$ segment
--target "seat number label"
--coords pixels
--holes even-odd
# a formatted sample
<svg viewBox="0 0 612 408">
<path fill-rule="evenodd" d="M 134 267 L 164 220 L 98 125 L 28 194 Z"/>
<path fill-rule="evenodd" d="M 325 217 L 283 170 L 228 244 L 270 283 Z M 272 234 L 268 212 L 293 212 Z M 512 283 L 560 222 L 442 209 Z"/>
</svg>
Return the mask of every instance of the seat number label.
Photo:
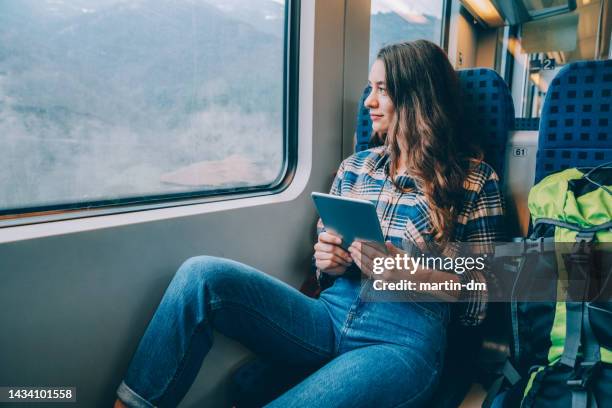
<svg viewBox="0 0 612 408">
<path fill-rule="evenodd" d="M 518 157 L 525 157 L 527 154 L 527 149 L 522 147 L 515 147 L 517 148 L 513 148 L 513 156 Z"/>
</svg>

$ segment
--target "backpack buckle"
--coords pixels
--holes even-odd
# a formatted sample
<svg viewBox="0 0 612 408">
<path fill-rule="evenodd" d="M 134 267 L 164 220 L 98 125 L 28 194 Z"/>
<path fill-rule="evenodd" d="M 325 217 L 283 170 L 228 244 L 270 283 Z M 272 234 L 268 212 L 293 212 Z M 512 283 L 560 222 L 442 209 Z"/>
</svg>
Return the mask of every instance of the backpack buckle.
<svg viewBox="0 0 612 408">
<path fill-rule="evenodd" d="M 595 232 L 593 231 L 579 231 L 576 237 L 576 242 L 579 243 L 583 242 L 588 243 L 590 243 L 594 241 L 595 237 Z"/>
<path fill-rule="evenodd" d="M 544 237 L 540 237 L 535 240 L 529 240 L 527 239 L 523 240 L 523 254 L 536 252 L 540 253 L 543 253 L 545 248 L 544 247 Z"/>
<path fill-rule="evenodd" d="M 587 388 L 589 386 L 590 382 L 599 369 L 600 365 L 599 361 L 594 362 L 581 362 L 575 376 L 571 378 L 566 381 L 567 386 L 571 389 L 580 390 Z"/>
</svg>

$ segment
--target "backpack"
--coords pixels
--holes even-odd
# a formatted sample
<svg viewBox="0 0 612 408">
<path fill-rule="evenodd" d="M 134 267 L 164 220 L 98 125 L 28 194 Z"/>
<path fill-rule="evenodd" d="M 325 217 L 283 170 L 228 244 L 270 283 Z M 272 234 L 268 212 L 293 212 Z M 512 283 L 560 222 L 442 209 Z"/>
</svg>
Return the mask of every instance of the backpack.
<svg viewBox="0 0 612 408">
<path fill-rule="evenodd" d="M 588 171 L 572 168 L 548 176 L 531 189 L 528 202 L 533 228 L 529 237 L 496 248 L 496 259 L 502 259 L 506 270 L 512 272 L 513 283 L 509 305 L 512 325 L 510 337 L 510 356 L 503 366 L 502 373 L 511 385 L 504 398 L 503 407 L 562 407 L 585 408 L 612 406 L 612 169 L 609 162 Z M 502 377 L 493 386 L 493 396 L 500 389 Z M 489 405 L 493 399 L 489 397 L 483 406 Z"/>
</svg>

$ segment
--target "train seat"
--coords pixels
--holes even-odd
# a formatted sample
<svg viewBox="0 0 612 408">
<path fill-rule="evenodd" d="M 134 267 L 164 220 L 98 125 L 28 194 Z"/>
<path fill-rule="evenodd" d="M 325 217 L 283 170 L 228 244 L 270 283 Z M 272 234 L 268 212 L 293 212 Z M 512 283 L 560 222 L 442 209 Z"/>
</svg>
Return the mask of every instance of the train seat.
<svg viewBox="0 0 612 408">
<path fill-rule="evenodd" d="M 495 70 L 484 68 L 458 70 L 460 84 L 465 101 L 465 115 L 472 120 L 471 125 L 484 153 L 484 160 L 493 167 L 501 181 L 505 176 L 506 145 L 514 124 L 514 106 L 509 88 Z M 445 364 L 439 387 L 443 391 L 436 394 L 432 406 L 442 408 L 458 407 L 465 398 L 473 383 L 482 381 L 481 367 L 489 365 L 489 358 L 499 358 L 495 353 L 491 353 L 485 345 L 493 345 L 496 351 L 499 343 L 504 343 L 505 339 L 499 337 L 510 323 L 498 304 L 489 306 L 488 316 L 479 328 L 464 327 L 458 324 L 451 324 L 448 335 L 448 345 Z"/>
<path fill-rule="evenodd" d="M 544 102 L 539 123 L 537 160 L 535 164 L 534 185 L 550 174 L 572 167 L 582 167 L 589 168 L 612 161 L 612 127 L 610 109 L 612 102 L 612 59 L 603 61 L 580 61 L 567 64 L 554 77 L 548 89 Z M 500 394 L 493 406 L 501 406 L 505 394 Z M 597 148 L 589 147 L 596 144 Z"/>
<path fill-rule="evenodd" d="M 550 173 L 573 167 L 590 167 L 612 161 L 612 59 L 602 61 L 581 61 L 568 64 L 562 68 L 552 81 L 545 98 L 540 123 L 535 179 L 535 184 Z"/>
<path fill-rule="evenodd" d="M 529 230 L 530 216 L 527 204 L 528 195 L 532 186 L 548 174 L 570 167 L 581 166 L 591 166 L 612 161 L 612 149 L 610 116 L 611 61 L 577 61 L 564 66 L 551 81 L 542 109 L 541 118 L 521 118 L 515 120 L 514 132 L 511 133 L 506 150 L 506 165 L 504 177 L 504 188 L 508 218 L 514 220 L 509 226 L 510 236 L 526 236 Z"/>
<path fill-rule="evenodd" d="M 476 133 L 485 155 L 485 161 L 493 167 L 501 179 L 504 173 L 505 155 L 505 149 L 509 132 L 513 129 L 514 119 L 514 107 L 509 89 L 504 80 L 494 70 L 486 68 L 458 69 L 459 81 L 466 103 L 464 106 L 466 118 L 471 118 L 470 125 Z M 359 107 L 355 137 L 355 151 L 366 150 L 370 145 L 371 127 L 372 125 L 368 110 L 363 104 L 370 91 L 370 86 L 365 88 L 359 103 Z"/>
<path fill-rule="evenodd" d="M 502 178 L 504 168 L 505 148 L 508 136 L 514 122 L 514 107 L 509 89 L 504 81 L 495 71 L 485 68 L 458 70 L 460 84 L 466 103 L 466 117 L 472 118 L 475 124 L 479 124 L 479 139 L 484 151 L 485 159 Z M 482 330 L 462 327 L 453 324 L 449 332 L 449 349 L 445 366 L 440 385 L 444 392 L 438 393 L 432 406 L 443 407 L 454 407 L 460 404 L 472 383 L 476 372 L 466 373 L 469 367 L 474 366 L 469 362 L 476 358 L 480 350 L 480 344 L 483 334 Z M 306 373 L 296 373 L 285 367 L 278 367 L 257 358 L 241 367 L 233 374 L 230 387 L 234 404 L 240 408 L 261 406 L 288 387 L 292 383 L 296 383 Z M 363 105 L 371 87 L 366 86 L 359 102 L 355 138 L 355 151 L 362 151 L 372 146 L 371 137 L 371 121 L 368 109 Z M 498 315 L 494 320 L 501 323 Z"/>
</svg>

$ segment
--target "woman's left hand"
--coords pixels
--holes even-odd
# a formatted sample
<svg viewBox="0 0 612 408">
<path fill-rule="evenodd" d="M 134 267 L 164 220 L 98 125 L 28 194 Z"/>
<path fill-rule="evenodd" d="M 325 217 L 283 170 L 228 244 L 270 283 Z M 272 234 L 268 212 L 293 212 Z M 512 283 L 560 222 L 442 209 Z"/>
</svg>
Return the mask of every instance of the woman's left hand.
<svg viewBox="0 0 612 408">
<path fill-rule="evenodd" d="M 355 263 L 366 276 L 373 277 L 389 281 L 401 279 L 400 273 L 405 271 L 398 271 L 395 267 L 395 263 L 393 268 L 386 268 L 383 261 L 377 261 L 383 265 L 375 265 L 375 259 L 380 258 L 392 258 L 395 260 L 397 255 L 404 256 L 405 252 L 394 246 L 391 242 L 387 241 L 384 248 L 379 244 L 371 242 L 359 241 L 354 241 L 348 249 L 351 256 Z"/>
<path fill-rule="evenodd" d="M 387 281 L 393 281 L 398 282 L 404 279 L 414 282 L 444 282 L 450 280 L 458 282 L 458 275 L 428 269 L 422 266 L 409 265 L 408 269 L 404 269 L 406 264 L 404 258 L 406 252 L 396 247 L 387 241 L 384 248 L 379 244 L 368 242 L 354 241 L 349 248 L 349 252 L 355 263 L 366 276 Z M 427 293 L 435 297 L 443 300 L 456 301 L 459 296 L 460 292 L 453 290 L 446 291 L 445 289 L 432 291 L 427 289 L 421 290 L 419 287 L 418 292 Z M 385 266 L 385 258 L 392 258 L 393 262 L 389 261 Z M 374 263 L 376 258 L 384 258 Z M 411 271 L 410 266 L 418 268 Z"/>
</svg>

